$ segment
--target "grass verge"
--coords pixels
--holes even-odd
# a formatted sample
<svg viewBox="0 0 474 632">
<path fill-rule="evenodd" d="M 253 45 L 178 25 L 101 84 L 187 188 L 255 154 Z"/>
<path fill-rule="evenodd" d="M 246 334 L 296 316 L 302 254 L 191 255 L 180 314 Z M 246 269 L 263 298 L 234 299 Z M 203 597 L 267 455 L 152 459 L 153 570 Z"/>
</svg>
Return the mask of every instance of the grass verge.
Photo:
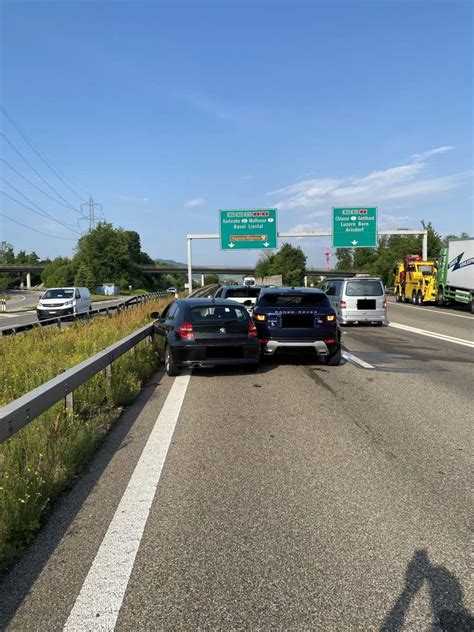
<svg viewBox="0 0 474 632">
<path fill-rule="evenodd" d="M 102 371 L 74 392 L 74 415 L 65 409 L 63 402 L 59 402 L 0 446 L 0 570 L 6 568 L 32 539 L 48 510 L 61 492 L 87 464 L 104 435 L 119 415 L 122 407 L 132 402 L 139 393 L 144 382 L 157 366 L 159 360 L 156 347 L 145 340 L 113 363 L 111 380 Z M 110 317 L 99 317 L 87 322 L 78 321 L 71 327 L 61 330 L 54 328 L 37 328 L 26 334 L 0 339 L 0 405 L 6 404 L 131 333 L 148 322 L 150 311 L 162 310 L 167 301 L 160 300 L 146 304 Z"/>
</svg>

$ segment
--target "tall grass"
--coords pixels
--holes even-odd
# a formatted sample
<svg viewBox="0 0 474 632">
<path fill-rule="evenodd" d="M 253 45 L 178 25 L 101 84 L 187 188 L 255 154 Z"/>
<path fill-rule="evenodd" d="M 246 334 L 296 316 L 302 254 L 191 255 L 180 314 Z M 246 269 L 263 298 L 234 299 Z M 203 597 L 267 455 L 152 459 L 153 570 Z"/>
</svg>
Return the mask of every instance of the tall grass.
<svg viewBox="0 0 474 632">
<path fill-rule="evenodd" d="M 139 393 L 143 383 L 156 367 L 159 360 L 156 347 L 147 341 L 142 341 L 133 349 L 114 362 L 110 379 L 102 371 L 74 392 L 74 413 L 67 410 L 61 401 L 0 446 L 0 569 L 5 568 L 34 536 L 46 512 L 63 489 L 87 464 L 102 437 L 119 414 L 121 407 L 130 403 Z M 72 326 L 62 330 L 54 328 L 37 328 L 29 333 L 0 340 L 0 406 L 8 403 L 117 341 L 150 321 L 149 312 L 162 309 L 167 301 L 160 300 L 146 304 L 110 317 L 98 317 L 89 322 L 77 322 Z"/>
</svg>

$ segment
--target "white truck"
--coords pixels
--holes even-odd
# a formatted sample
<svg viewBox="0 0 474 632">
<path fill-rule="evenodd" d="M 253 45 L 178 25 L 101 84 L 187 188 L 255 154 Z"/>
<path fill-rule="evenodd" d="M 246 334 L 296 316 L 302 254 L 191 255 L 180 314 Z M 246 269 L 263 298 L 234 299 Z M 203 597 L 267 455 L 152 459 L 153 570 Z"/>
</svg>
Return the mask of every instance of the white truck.
<svg viewBox="0 0 474 632">
<path fill-rule="evenodd" d="M 437 268 L 436 286 L 437 288 L 437 303 L 440 307 L 453 301 L 470 305 L 470 312 L 474 314 L 474 238 L 466 239 L 454 239 L 449 241 L 447 247 L 441 250 Z"/>
</svg>

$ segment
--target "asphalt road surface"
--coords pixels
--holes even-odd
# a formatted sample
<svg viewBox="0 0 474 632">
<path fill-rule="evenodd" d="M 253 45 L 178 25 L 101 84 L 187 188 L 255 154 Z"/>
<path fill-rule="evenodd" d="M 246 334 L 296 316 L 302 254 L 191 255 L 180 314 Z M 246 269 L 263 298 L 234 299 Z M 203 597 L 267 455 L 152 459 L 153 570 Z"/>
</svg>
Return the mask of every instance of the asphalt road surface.
<svg viewBox="0 0 474 632">
<path fill-rule="evenodd" d="M 226 369 L 198 370 L 174 379 L 156 375 L 111 431 L 88 471 L 62 498 L 27 554 L 4 578 L 0 586 L 0 623 L 10 630 L 306 630 L 456 631 L 473 630 L 473 604 L 469 553 L 471 490 L 470 485 L 474 317 L 464 312 L 432 312 L 428 309 L 396 304 L 389 307 L 390 327 L 350 327 L 344 329 L 345 364 L 331 368 L 309 359 L 289 358 L 266 362 L 257 373 Z"/>
</svg>

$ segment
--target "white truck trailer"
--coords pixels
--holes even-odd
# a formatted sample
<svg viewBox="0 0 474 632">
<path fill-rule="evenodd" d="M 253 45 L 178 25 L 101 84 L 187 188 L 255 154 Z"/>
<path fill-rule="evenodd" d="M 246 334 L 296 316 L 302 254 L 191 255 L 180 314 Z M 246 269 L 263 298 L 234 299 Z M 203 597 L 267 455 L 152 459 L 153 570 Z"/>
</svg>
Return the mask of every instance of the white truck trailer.
<svg viewBox="0 0 474 632">
<path fill-rule="evenodd" d="M 441 306 L 453 302 L 468 304 L 472 313 L 474 313 L 474 238 L 467 239 L 454 239 L 449 241 L 447 247 L 442 249 L 439 258 L 436 282 L 437 290 L 437 304 Z"/>
</svg>

